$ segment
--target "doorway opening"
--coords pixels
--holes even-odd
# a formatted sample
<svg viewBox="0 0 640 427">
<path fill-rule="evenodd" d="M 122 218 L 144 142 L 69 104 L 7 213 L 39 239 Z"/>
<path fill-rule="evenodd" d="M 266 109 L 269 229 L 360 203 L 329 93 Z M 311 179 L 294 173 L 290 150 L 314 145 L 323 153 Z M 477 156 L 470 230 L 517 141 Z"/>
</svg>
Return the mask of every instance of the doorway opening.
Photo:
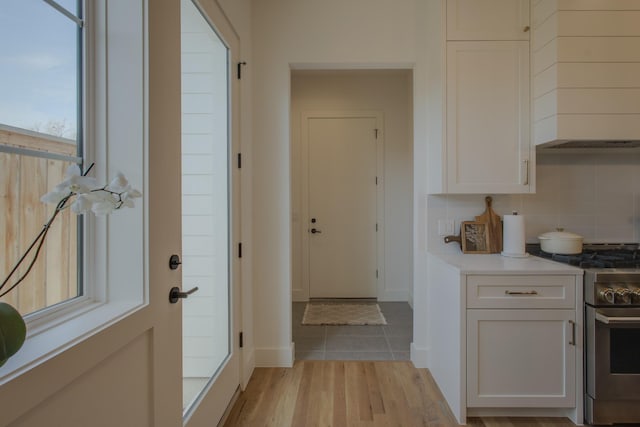
<svg viewBox="0 0 640 427">
<path fill-rule="evenodd" d="M 408 359 L 412 334 L 412 296 L 413 150 L 412 71 L 404 69 L 372 70 L 291 70 L 291 117 L 292 233 L 292 327 L 297 359 L 368 359 L 375 360 Z M 301 325 L 307 302 L 318 303 L 318 298 L 333 304 L 357 300 L 367 303 L 378 303 L 388 325 L 347 326 Z"/>
</svg>

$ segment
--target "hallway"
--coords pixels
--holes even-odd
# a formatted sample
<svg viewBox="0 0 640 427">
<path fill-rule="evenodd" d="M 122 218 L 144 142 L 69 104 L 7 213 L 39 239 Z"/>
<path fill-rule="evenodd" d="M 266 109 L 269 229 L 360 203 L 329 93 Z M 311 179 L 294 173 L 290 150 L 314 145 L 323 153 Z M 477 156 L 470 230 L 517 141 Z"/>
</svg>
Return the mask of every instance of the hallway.
<svg viewBox="0 0 640 427">
<path fill-rule="evenodd" d="M 295 360 L 376 360 L 383 361 L 400 360 L 405 361 L 410 359 L 410 346 L 413 335 L 413 311 L 407 302 L 382 302 L 378 303 L 388 325 L 340 326 L 313 326 L 301 324 L 305 309 L 306 302 L 294 302 L 292 306 L 292 329 L 296 352 Z"/>
</svg>

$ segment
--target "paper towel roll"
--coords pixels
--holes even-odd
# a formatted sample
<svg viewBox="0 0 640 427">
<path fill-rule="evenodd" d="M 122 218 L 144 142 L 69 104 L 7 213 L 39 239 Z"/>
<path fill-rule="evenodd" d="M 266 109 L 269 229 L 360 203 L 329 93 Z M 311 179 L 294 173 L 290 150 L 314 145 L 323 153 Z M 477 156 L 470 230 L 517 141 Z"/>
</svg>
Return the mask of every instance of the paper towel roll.
<svg viewBox="0 0 640 427">
<path fill-rule="evenodd" d="M 524 217 L 515 213 L 512 215 L 503 215 L 503 250 L 502 255 L 509 257 L 525 257 L 528 255 L 525 251 L 525 226 Z"/>
</svg>

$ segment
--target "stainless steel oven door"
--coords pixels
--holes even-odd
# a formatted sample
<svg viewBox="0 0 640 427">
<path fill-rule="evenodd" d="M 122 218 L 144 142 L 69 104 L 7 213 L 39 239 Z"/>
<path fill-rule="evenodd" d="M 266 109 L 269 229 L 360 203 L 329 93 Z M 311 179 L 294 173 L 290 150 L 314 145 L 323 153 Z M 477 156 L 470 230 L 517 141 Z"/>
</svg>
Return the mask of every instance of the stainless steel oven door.
<svg viewBox="0 0 640 427">
<path fill-rule="evenodd" d="M 595 308 L 586 306 L 586 345 L 587 393 L 592 399 L 613 400 L 640 400 L 640 308 Z"/>
</svg>

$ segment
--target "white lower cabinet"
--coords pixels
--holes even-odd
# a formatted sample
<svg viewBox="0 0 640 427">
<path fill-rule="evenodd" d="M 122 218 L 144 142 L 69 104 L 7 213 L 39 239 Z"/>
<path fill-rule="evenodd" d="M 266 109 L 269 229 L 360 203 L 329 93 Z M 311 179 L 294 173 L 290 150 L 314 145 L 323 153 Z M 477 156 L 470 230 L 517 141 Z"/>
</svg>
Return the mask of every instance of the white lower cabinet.
<svg viewBox="0 0 640 427">
<path fill-rule="evenodd" d="M 575 309 L 468 309 L 467 314 L 467 408 L 492 407 L 513 407 L 570 408 L 576 405 L 575 379 L 576 371 Z"/>
<path fill-rule="evenodd" d="M 583 311 L 582 270 L 536 257 L 510 258 L 498 255 L 430 254 L 428 260 L 429 304 L 427 308 L 429 331 L 429 360 L 427 366 L 459 423 L 466 424 L 468 417 L 566 417 L 579 426 L 583 421 Z"/>
</svg>

